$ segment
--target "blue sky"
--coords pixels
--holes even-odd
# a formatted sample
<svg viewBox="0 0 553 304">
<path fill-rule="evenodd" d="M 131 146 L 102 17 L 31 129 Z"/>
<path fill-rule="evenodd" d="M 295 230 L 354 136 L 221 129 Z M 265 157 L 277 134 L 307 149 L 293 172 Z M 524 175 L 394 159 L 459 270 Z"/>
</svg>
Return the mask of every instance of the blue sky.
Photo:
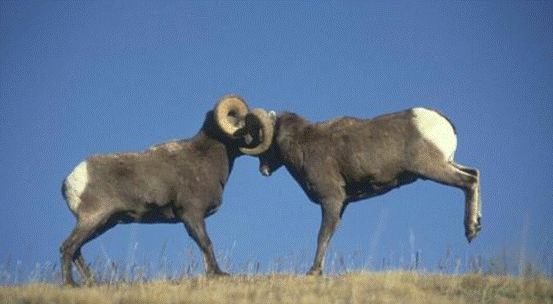
<svg viewBox="0 0 553 304">
<path fill-rule="evenodd" d="M 373 3 L 299 2 L 172 2 L 150 3 L 103 2 L 5 2 L 0 3 L 0 202 L 0 264 L 9 271 L 18 259 L 27 269 L 47 263 L 58 263 L 58 248 L 76 222 L 59 193 L 62 180 L 80 160 L 91 154 L 143 150 L 156 143 L 193 136 L 199 129 L 206 113 L 224 94 L 235 93 L 245 98 L 251 107 L 295 112 L 314 122 L 345 115 L 366 118 L 415 106 L 437 108 L 455 123 L 458 133 L 457 162 L 480 169 L 482 176 L 483 230 L 471 246 L 465 242 L 463 226 L 463 192 L 424 180 L 372 199 L 350 205 L 334 237 L 327 264 L 327 271 L 340 253 L 351 267 L 367 266 L 378 269 L 384 257 L 393 268 L 407 264 L 413 251 L 420 251 L 424 268 L 434 271 L 449 245 L 453 257 L 466 265 L 471 257 L 496 258 L 504 248 L 516 260 L 523 250 L 538 265 L 551 269 L 553 257 L 552 123 L 553 103 L 553 3 L 542 1 L 521 2 L 377 2 Z M 231 272 L 237 273 L 254 260 L 266 271 L 288 258 L 304 272 L 312 262 L 320 219 L 320 207 L 311 203 L 283 168 L 267 179 L 258 174 L 258 159 L 245 156 L 236 160 L 219 211 L 207 220 L 208 230 L 223 269 L 227 258 Z M 135 258 L 155 264 L 163 256 L 178 265 L 191 247 L 198 256 L 198 250 L 181 225 L 119 225 L 82 248 L 89 263 L 105 254 L 114 260 Z"/>
</svg>

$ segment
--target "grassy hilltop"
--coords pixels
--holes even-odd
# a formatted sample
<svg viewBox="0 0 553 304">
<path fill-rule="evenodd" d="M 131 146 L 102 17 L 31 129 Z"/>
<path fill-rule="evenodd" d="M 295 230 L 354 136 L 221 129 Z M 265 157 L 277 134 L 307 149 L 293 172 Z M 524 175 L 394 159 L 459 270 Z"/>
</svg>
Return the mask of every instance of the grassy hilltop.
<svg viewBox="0 0 553 304">
<path fill-rule="evenodd" d="M 321 277 L 310 277 L 291 275 L 281 275 L 235 276 L 227 278 L 207 278 L 203 276 L 173 280 L 160 280 L 143 283 L 120 283 L 78 288 L 61 287 L 53 284 L 34 284 L 10 287 L 0 287 L 0 302 L 5 303 L 553 303 L 553 280 L 539 277 L 518 277 L 471 274 L 448 276 L 416 272 L 398 272 L 360 273 Z"/>
</svg>

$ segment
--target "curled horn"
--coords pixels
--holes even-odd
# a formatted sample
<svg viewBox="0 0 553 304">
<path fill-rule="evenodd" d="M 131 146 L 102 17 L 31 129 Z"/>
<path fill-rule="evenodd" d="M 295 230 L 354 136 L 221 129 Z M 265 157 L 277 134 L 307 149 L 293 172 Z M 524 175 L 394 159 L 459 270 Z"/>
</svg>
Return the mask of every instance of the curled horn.
<svg viewBox="0 0 553 304">
<path fill-rule="evenodd" d="M 250 111 L 245 118 L 245 130 L 257 139 L 254 141 L 258 144 L 251 148 L 245 147 L 241 147 L 239 148 L 242 153 L 250 155 L 258 155 L 268 150 L 271 144 L 273 139 L 274 127 L 274 120 L 272 116 L 268 115 L 266 111 L 262 109 L 258 108 Z"/>
<path fill-rule="evenodd" d="M 244 127 L 245 123 L 245 117 L 249 110 L 247 105 L 245 101 L 241 98 L 235 95 L 227 95 L 220 99 L 216 105 L 214 111 L 216 121 L 220 129 L 225 133 L 231 136 L 238 130 Z"/>
</svg>

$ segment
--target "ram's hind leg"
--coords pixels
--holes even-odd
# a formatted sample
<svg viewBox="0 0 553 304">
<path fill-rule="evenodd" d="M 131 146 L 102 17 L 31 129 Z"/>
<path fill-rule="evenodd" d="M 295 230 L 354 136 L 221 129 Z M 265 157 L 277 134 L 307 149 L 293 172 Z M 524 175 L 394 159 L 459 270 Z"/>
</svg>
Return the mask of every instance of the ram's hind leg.
<svg viewBox="0 0 553 304">
<path fill-rule="evenodd" d="M 114 225 L 108 225 L 109 215 L 97 215 L 87 217 L 82 216 L 87 220 L 78 220 L 76 225 L 68 238 L 64 242 L 60 248 L 61 258 L 62 277 L 64 285 L 68 285 L 77 286 L 77 285 L 73 278 L 71 270 L 72 263 L 74 261 L 80 273 L 89 285 L 95 281 L 93 275 L 81 254 L 81 249 L 83 245 Z"/>
<path fill-rule="evenodd" d="M 61 257 L 63 285 L 68 285 L 77 286 L 77 285 L 72 276 L 72 262 L 76 261 L 82 276 L 83 274 L 83 266 L 86 266 L 84 259 L 80 253 L 80 249 L 82 246 L 93 233 L 94 227 L 85 224 L 81 222 L 78 222 L 69 237 L 65 240 L 60 249 Z M 84 275 L 91 275 L 90 270 L 86 274 L 86 269 Z M 89 278 L 85 276 L 85 279 L 89 280 Z"/>
<path fill-rule="evenodd" d="M 417 173 L 423 178 L 432 180 L 442 184 L 456 187 L 462 189 L 465 194 L 465 213 L 464 217 L 465 233 L 466 238 L 470 243 L 475 238 L 481 229 L 481 223 L 480 225 L 481 216 L 479 174 L 478 170 L 461 166 L 451 161 L 445 161 L 443 162 L 429 162 L 425 165 L 417 168 Z"/>
<path fill-rule="evenodd" d="M 473 168 L 465 167 L 452 161 L 451 164 L 453 166 L 457 169 L 471 176 L 475 180 L 468 189 L 465 189 L 466 202 L 465 211 L 465 229 L 470 229 L 466 231 L 467 238 L 469 242 L 475 237 L 481 229 L 481 208 L 480 185 L 480 175 L 478 170 Z"/>
<path fill-rule="evenodd" d="M 81 253 L 81 250 L 78 250 L 75 256 L 74 260 L 75 264 L 77 267 L 82 276 L 86 278 L 87 282 L 92 283 L 96 281 L 92 272 L 88 266 Z"/>
</svg>

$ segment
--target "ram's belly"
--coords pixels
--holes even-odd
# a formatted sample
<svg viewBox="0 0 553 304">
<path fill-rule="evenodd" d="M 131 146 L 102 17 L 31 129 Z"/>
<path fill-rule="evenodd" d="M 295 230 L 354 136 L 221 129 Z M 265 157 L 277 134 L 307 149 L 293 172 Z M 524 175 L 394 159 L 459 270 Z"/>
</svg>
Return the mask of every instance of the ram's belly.
<svg viewBox="0 0 553 304">
<path fill-rule="evenodd" d="M 367 176 L 361 179 L 347 182 L 345 188 L 346 194 L 348 198 L 348 201 L 356 201 L 384 194 L 396 188 L 413 182 L 417 180 L 417 176 L 406 171 L 403 171 L 388 179 L 377 179 L 372 176 Z"/>
<path fill-rule="evenodd" d="M 355 153 L 351 153 L 340 165 L 340 171 L 344 178 L 346 183 L 368 182 L 385 184 L 391 181 L 399 174 L 405 170 L 405 163 L 395 150 L 392 154 L 389 149 L 377 149 L 376 148 L 366 151 L 360 151 Z"/>
<path fill-rule="evenodd" d="M 121 218 L 120 222 L 125 223 L 145 223 L 149 224 L 156 223 L 175 223 L 180 221 L 180 218 L 175 215 L 173 206 L 169 205 L 164 207 L 160 207 L 155 204 L 141 204 L 141 208 L 136 208 L 132 210 L 128 210 L 123 214 L 119 217 Z"/>
</svg>

